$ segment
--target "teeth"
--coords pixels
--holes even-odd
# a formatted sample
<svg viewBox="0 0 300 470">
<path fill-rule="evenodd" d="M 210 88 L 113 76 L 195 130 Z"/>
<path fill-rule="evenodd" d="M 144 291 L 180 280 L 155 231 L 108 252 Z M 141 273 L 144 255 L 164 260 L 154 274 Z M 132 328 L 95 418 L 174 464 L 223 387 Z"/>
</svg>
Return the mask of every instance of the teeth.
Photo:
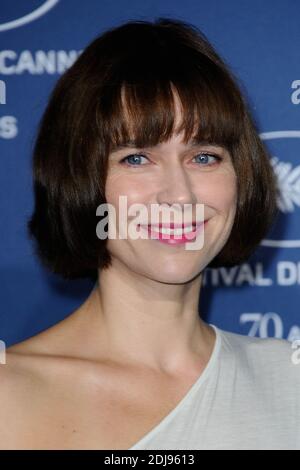
<svg viewBox="0 0 300 470">
<path fill-rule="evenodd" d="M 162 228 L 156 227 L 151 227 L 151 231 L 155 232 L 160 233 L 171 235 L 181 235 L 192 232 L 194 230 L 194 226 L 186 226 L 188 227 L 184 227 L 184 229 L 179 228 L 175 229 Z"/>
</svg>

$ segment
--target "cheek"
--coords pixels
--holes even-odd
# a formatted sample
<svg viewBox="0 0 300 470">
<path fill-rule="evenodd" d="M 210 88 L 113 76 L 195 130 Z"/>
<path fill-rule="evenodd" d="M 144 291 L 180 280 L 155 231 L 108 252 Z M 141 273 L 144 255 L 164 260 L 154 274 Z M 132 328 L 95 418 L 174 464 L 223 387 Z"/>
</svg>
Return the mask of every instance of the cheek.
<svg viewBox="0 0 300 470">
<path fill-rule="evenodd" d="M 106 201 L 111 204 L 115 207 L 119 207 L 119 196 L 127 196 L 127 204 L 128 206 L 135 203 L 140 203 L 147 202 L 148 193 L 147 193 L 145 184 L 141 184 L 141 181 L 137 181 L 137 180 L 125 175 L 119 175 L 115 174 L 108 177 L 106 183 L 106 187 L 105 191 Z"/>
<path fill-rule="evenodd" d="M 213 175 L 209 179 L 203 180 L 203 184 L 198 184 L 197 196 L 198 200 L 203 201 L 205 205 L 212 207 L 218 211 L 227 212 L 235 208 L 237 199 L 237 181 L 235 173 L 230 171 L 231 172 L 227 172 Z"/>
</svg>

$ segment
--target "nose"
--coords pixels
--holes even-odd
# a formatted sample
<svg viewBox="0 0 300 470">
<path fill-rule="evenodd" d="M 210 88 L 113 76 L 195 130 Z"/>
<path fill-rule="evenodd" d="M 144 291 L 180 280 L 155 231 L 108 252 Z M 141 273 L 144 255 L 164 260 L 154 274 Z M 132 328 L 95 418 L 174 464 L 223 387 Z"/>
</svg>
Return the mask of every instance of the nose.
<svg viewBox="0 0 300 470">
<path fill-rule="evenodd" d="M 162 205 L 166 204 L 168 205 L 177 204 L 181 205 L 186 204 L 195 204 L 197 201 L 195 196 L 193 192 L 192 183 L 189 176 L 185 170 L 180 162 L 175 162 L 175 163 L 167 165 L 161 179 L 159 183 L 159 190 L 157 194 L 157 202 Z"/>
</svg>

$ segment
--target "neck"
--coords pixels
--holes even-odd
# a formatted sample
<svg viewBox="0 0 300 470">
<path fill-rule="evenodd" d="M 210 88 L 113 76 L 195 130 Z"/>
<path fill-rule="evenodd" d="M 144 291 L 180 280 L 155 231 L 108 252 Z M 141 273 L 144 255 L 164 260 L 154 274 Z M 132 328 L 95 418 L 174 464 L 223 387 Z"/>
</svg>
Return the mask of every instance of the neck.
<svg viewBox="0 0 300 470">
<path fill-rule="evenodd" d="M 183 284 L 168 284 L 158 282 L 127 270 L 125 266 L 114 262 L 108 269 L 101 272 L 92 292 L 83 306 L 84 310 L 85 325 L 90 330 L 86 334 L 88 347 L 96 347 L 100 354 L 108 360 L 118 364 L 150 368 L 162 372 L 176 373 L 186 369 L 187 365 L 197 368 L 201 362 L 206 363 L 212 351 L 214 340 L 214 331 L 200 317 L 198 310 L 199 298 L 202 279 L 202 273 L 191 281 Z"/>
</svg>

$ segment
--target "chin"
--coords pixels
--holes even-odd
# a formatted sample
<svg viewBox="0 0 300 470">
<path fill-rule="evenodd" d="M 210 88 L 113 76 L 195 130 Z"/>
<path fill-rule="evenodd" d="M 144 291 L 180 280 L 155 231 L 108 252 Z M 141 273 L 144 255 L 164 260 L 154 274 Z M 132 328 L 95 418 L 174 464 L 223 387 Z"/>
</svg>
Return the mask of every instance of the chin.
<svg viewBox="0 0 300 470">
<path fill-rule="evenodd" d="M 169 270 L 164 267 L 160 267 L 154 272 L 146 276 L 151 278 L 156 281 L 167 284 L 184 284 L 189 282 L 201 274 L 201 270 L 198 265 L 197 270 L 189 270 L 177 269 Z"/>
<path fill-rule="evenodd" d="M 166 276 L 164 278 L 162 277 L 158 279 L 154 279 L 158 282 L 166 284 L 173 285 L 186 284 L 192 281 L 196 277 L 201 273 L 199 273 L 197 274 L 192 276 L 188 276 L 182 277 L 184 276 L 179 276 L 171 278 Z"/>
</svg>

